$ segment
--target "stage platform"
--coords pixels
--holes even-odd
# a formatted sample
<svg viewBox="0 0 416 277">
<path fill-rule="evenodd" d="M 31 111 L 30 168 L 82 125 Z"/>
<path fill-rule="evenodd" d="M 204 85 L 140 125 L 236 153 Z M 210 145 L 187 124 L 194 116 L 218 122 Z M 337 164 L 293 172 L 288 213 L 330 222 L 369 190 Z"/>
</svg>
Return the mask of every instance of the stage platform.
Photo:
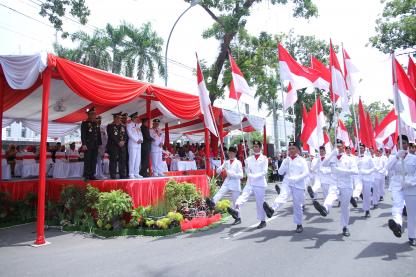
<svg viewBox="0 0 416 277">
<path fill-rule="evenodd" d="M 51 200 L 58 201 L 60 198 L 60 194 L 63 188 L 68 185 L 85 186 L 89 184 L 97 188 L 101 191 L 108 191 L 120 189 L 129 194 L 132 198 L 134 207 L 141 206 L 153 205 L 157 204 L 160 199 L 163 199 L 164 193 L 164 188 L 166 184 L 171 178 L 179 182 L 187 182 L 194 183 L 203 196 L 208 196 L 210 192 L 207 175 L 188 175 L 186 176 L 177 176 L 155 177 L 140 179 L 110 179 L 85 181 L 81 179 L 46 179 L 46 200 Z M 0 192 L 8 192 L 13 200 L 23 200 L 27 194 L 31 192 L 37 194 L 38 190 L 38 179 L 32 179 L 28 180 L 20 179 L 16 179 L 8 181 L 1 181 L 0 188 Z"/>
</svg>

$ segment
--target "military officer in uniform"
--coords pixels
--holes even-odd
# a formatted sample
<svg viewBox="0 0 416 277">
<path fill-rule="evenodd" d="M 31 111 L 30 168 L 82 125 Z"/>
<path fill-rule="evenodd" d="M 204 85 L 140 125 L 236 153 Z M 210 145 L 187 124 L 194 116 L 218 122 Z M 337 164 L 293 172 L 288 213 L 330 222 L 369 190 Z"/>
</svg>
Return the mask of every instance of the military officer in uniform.
<svg viewBox="0 0 416 277">
<path fill-rule="evenodd" d="M 143 141 L 143 137 L 140 129 L 140 125 L 138 121 L 137 112 L 130 114 L 131 122 L 127 124 L 127 131 L 129 139 L 128 142 L 128 147 L 129 165 L 128 170 L 129 174 L 129 178 L 133 179 L 134 178 L 143 178 L 143 176 L 139 175 L 140 164 L 141 160 L 141 145 Z"/>
<path fill-rule="evenodd" d="M 151 152 L 152 166 L 153 176 L 164 176 L 162 166 L 163 161 L 162 157 L 162 153 L 164 140 L 164 135 L 160 129 L 159 128 L 160 120 L 156 118 L 154 119 L 153 120 L 153 125 L 151 130 L 150 128 L 150 136 L 152 137 Z"/>
<path fill-rule="evenodd" d="M 142 124 L 140 128 L 142 133 L 143 138 L 143 142 L 141 146 L 141 161 L 140 172 L 139 174 L 144 177 L 149 177 L 148 168 L 149 170 L 149 157 L 151 148 L 152 138 L 150 135 L 149 128 L 149 119 L 147 118 L 142 118 Z"/>
<path fill-rule="evenodd" d="M 126 165 L 126 150 L 127 134 L 125 126 L 121 123 L 121 112 L 113 114 L 114 119 L 113 123 L 109 124 L 107 127 L 107 134 L 108 138 L 107 147 L 107 151 L 109 155 L 110 162 L 109 166 L 110 176 L 112 179 L 116 179 L 117 165 L 119 173 L 121 179 L 127 178 Z"/>
<path fill-rule="evenodd" d="M 95 175 L 97 159 L 98 151 L 99 146 L 102 144 L 100 130 L 98 125 L 96 121 L 96 115 L 95 108 L 93 107 L 86 111 L 88 115 L 88 119 L 82 122 L 81 127 L 81 133 L 82 149 L 85 153 L 84 160 L 84 179 L 96 180 Z"/>
</svg>

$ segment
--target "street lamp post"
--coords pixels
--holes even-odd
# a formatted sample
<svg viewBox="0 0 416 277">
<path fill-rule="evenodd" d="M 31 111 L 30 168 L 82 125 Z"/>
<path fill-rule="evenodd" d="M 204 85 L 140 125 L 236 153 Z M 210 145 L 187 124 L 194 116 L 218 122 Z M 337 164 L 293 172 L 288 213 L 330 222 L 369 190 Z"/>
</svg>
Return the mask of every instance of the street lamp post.
<svg viewBox="0 0 416 277">
<path fill-rule="evenodd" d="M 176 25 L 182 16 L 189 10 L 193 7 L 197 5 L 198 5 L 201 0 L 193 0 L 188 8 L 182 12 L 175 22 L 169 34 L 169 35 L 166 46 L 165 53 L 165 86 L 167 86 L 168 78 L 168 70 L 167 61 L 168 49 L 171 36 L 174 29 Z"/>
</svg>

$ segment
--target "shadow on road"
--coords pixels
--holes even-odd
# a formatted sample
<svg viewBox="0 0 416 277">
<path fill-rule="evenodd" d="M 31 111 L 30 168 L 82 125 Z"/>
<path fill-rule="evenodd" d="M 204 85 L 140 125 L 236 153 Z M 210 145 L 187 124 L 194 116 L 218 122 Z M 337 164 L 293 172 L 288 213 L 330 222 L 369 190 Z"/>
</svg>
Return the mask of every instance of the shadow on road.
<svg viewBox="0 0 416 277">
<path fill-rule="evenodd" d="M 411 246 L 407 242 L 405 243 L 378 242 L 373 242 L 360 252 L 355 259 L 381 257 L 381 260 L 388 261 L 396 260 L 402 255 L 397 255 L 403 253 L 408 252 L 413 250 Z"/>
</svg>

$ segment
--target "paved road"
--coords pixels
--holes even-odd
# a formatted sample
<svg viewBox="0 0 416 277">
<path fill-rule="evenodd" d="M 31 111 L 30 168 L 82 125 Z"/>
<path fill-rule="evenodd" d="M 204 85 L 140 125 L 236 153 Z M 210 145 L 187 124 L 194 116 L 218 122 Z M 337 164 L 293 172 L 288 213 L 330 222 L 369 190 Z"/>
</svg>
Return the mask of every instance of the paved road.
<svg viewBox="0 0 416 277">
<path fill-rule="evenodd" d="M 0 276 L 217 276 L 321 276 L 353 277 L 358 276 L 396 276 L 401 277 L 416 276 L 416 248 L 411 248 L 407 242 L 407 233 L 400 239 L 396 239 L 385 225 L 390 215 L 390 197 L 386 194 L 386 201 L 381 203 L 379 209 L 372 211 L 371 219 L 363 219 L 360 209 L 353 209 L 351 215 L 350 238 L 342 238 L 339 223 L 339 209 L 335 207 L 327 218 L 321 218 L 314 209 L 308 196 L 305 214 L 304 232 L 298 235 L 294 231 L 295 227 L 292 221 L 292 210 L 290 202 L 272 218 L 265 229 L 260 230 L 250 227 L 256 224 L 254 199 L 242 208 L 243 224 L 233 227 L 230 222 L 208 231 L 192 234 L 184 234 L 162 238 L 136 237 L 108 239 L 92 238 L 83 234 L 64 233 L 54 230 L 46 231 L 46 237 L 52 244 L 38 249 L 27 246 L 35 240 L 35 225 L 31 224 L 7 229 L 0 230 Z M 267 193 L 268 200 L 272 200 L 276 194 L 271 184 Z"/>
</svg>

